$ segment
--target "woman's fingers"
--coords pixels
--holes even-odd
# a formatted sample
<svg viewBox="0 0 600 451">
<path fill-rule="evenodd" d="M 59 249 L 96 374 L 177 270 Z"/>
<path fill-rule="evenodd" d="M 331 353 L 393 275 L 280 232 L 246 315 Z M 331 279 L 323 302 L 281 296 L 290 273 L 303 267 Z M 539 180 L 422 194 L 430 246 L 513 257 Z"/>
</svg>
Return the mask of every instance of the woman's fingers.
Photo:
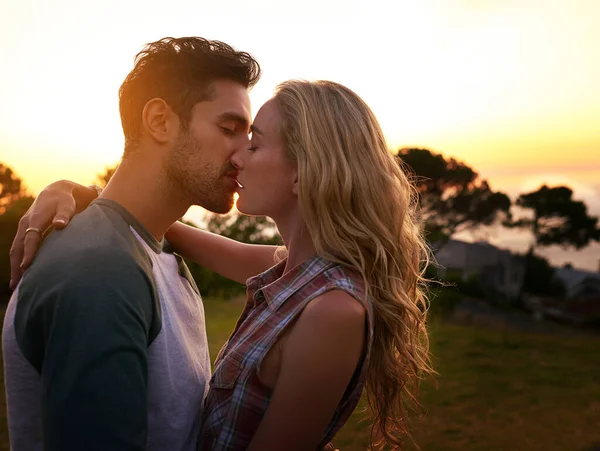
<svg viewBox="0 0 600 451">
<path fill-rule="evenodd" d="M 22 275 L 23 270 L 21 268 L 21 264 L 23 260 L 24 247 L 23 243 L 25 236 L 25 231 L 28 227 L 29 221 L 29 217 L 25 216 L 19 221 L 17 233 L 10 249 L 10 289 L 14 291 Z"/>
<path fill-rule="evenodd" d="M 70 197 L 71 198 L 66 199 L 61 203 L 57 206 L 56 213 L 52 221 L 53 226 L 58 229 L 63 229 L 74 215 L 76 210 L 76 203 L 74 198 Z"/>
</svg>

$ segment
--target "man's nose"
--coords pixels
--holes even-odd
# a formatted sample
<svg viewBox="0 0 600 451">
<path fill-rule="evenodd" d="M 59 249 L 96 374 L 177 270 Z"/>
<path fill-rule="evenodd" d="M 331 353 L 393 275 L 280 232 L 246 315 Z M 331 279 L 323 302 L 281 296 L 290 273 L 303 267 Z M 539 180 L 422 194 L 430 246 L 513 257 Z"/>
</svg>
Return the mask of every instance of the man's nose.
<svg viewBox="0 0 600 451">
<path fill-rule="evenodd" d="M 230 163 L 238 170 L 242 169 L 243 165 L 242 158 L 243 150 L 246 150 L 244 149 L 239 149 L 233 153 L 230 159 Z"/>
</svg>

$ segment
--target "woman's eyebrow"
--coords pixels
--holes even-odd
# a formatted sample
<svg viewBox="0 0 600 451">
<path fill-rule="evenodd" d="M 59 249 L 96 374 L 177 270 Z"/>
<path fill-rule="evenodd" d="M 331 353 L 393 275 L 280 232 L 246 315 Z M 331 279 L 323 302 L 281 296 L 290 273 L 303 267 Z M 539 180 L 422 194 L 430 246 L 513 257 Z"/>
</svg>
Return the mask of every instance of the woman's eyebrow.
<svg viewBox="0 0 600 451">
<path fill-rule="evenodd" d="M 264 136 L 263 130 L 262 132 L 258 127 L 257 127 L 253 124 L 250 127 L 251 132 L 259 135 Z"/>
</svg>

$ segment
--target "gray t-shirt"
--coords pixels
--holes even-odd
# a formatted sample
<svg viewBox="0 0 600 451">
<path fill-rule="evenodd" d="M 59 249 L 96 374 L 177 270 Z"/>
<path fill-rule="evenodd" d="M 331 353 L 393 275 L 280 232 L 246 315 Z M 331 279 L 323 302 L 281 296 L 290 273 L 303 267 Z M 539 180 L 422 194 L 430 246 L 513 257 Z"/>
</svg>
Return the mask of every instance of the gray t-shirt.
<svg viewBox="0 0 600 451">
<path fill-rule="evenodd" d="M 200 427 L 201 410 L 210 374 L 210 365 L 202 300 L 185 264 L 178 255 L 170 253 L 121 206 L 111 200 L 97 199 L 82 213 L 74 217 L 70 226 L 49 236 L 12 296 L 5 317 L 2 340 L 3 344 L 9 429 L 12 451 L 33 450 L 62 451 L 81 450 L 149 450 L 188 451 L 196 449 Z"/>
</svg>

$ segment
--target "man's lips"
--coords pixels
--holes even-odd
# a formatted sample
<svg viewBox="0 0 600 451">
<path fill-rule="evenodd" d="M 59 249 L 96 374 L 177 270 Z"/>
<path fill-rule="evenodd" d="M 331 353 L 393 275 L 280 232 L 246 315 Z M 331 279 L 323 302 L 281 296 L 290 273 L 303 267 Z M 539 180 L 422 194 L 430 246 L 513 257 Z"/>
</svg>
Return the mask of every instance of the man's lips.
<svg viewBox="0 0 600 451">
<path fill-rule="evenodd" d="M 238 173 L 233 171 L 225 174 L 225 176 L 232 180 L 236 184 L 238 188 L 243 188 L 242 184 L 238 181 L 237 176 L 238 178 Z"/>
</svg>

